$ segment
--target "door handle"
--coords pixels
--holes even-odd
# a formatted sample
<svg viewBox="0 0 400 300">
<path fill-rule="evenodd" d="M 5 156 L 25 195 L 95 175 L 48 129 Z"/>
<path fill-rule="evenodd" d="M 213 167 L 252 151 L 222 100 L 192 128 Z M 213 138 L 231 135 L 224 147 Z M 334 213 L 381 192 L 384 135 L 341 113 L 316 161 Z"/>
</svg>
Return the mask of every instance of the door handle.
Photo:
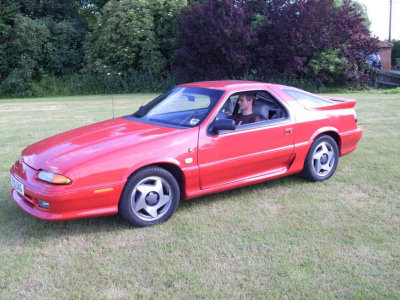
<svg viewBox="0 0 400 300">
<path fill-rule="evenodd" d="M 291 128 L 285 128 L 284 133 L 285 131 L 285 135 L 291 135 L 293 133 L 293 129 Z"/>
</svg>

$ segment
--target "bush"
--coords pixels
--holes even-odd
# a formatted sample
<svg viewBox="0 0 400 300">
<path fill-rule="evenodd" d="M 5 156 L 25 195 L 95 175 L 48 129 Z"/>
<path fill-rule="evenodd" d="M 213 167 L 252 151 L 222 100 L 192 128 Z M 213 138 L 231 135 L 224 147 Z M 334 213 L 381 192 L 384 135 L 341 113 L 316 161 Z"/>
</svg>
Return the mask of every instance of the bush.
<svg viewBox="0 0 400 300">
<path fill-rule="evenodd" d="M 210 0 L 202 2 L 195 3 L 184 12 L 178 19 L 179 32 L 177 37 L 180 47 L 176 54 L 176 69 L 179 75 L 179 79 L 184 82 L 198 80 L 232 79 L 241 77 L 250 71 L 251 67 L 250 61 L 251 57 L 251 51 L 250 47 L 252 30 L 249 17 L 246 11 L 246 3 L 233 0 L 225 0 L 215 1 Z"/>
<path fill-rule="evenodd" d="M 40 81 L 31 82 L 28 88 L 21 88 L 25 83 L 19 76 L 11 77 L 9 82 L 5 85 L 8 89 L 0 90 L 0 96 L 3 97 L 17 96 L 22 97 L 35 97 L 52 96 L 56 95 L 60 96 L 117 93 L 161 92 L 169 89 L 176 85 L 176 80 L 174 75 L 159 77 L 143 72 L 133 71 L 125 75 L 117 75 L 103 76 L 96 74 L 78 74 L 66 75 L 61 77 L 49 76 L 43 76 Z M 12 89 L 18 88 L 19 93 Z"/>
<path fill-rule="evenodd" d="M 343 56 L 341 54 L 339 49 L 327 49 L 329 50 L 314 53 L 314 54 L 308 64 L 309 70 L 309 76 L 312 78 L 320 85 L 324 84 L 328 86 L 341 85 L 345 85 L 344 79 L 347 77 L 346 72 L 350 69 L 349 65 L 349 61 Z"/>
<path fill-rule="evenodd" d="M 43 76 L 61 76 L 77 72 L 80 68 L 83 55 L 83 51 L 81 45 L 83 38 L 82 33 L 70 22 L 66 21 L 56 22 L 49 18 L 34 19 L 21 15 L 17 15 L 14 20 L 15 23 L 7 45 L 8 56 L 1 76 L 3 79 L 0 84 L 0 93 L 4 94 L 13 93 L 16 95 L 29 94 L 33 89 L 31 85 L 41 81 Z"/>
<path fill-rule="evenodd" d="M 177 52 L 176 59 L 182 62 L 176 67 L 181 81 L 229 78 L 239 78 L 250 75 L 256 79 L 277 78 L 282 76 L 313 79 L 320 85 L 339 85 L 358 86 L 368 83 L 365 60 L 366 55 L 377 51 L 377 40 L 370 38 L 361 13 L 350 1 L 344 0 L 343 4 L 337 5 L 334 0 L 297 0 L 293 1 L 279 0 L 266 1 L 262 0 L 244 1 L 225 0 L 215 1 L 207 0 L 195 4 L 179 17 L 179 33 L 178 38 L 182 48 Z M 334 57 L 339 60 L 332 72 L 328 59 Z M 340 72 L 339 76 L 334 75 L 335 70 Z"/>
<path fill-rule="evenodd" d="M 131 0 L 119 1 L 111 0 L 103 8 L 97 24 L 92 32 L 88 34 L 86 44 L 85 71 L 100 74 L 116 74 L 136 71 L 149 73 L 157 76 L 168 73 L 172 54 L 176 47 L 172 31 L 176 22 L 175 14 L 180 4 L 185 2 L 181 0 L 169 1 L 154 0 L 142 1 Z"/>
<path fill-rule="evenodd" d="M 181 82 L 204 80 L 237 79 L 247 78 L 264 81 L 284 80 L 281 82 L 317 89 L 336 86 L 356 88 L 363 87 L 374 74 L 365 62 L 365 56 L 377 51 L 376 40 L 369 37 L 369 32 L 364 23 L 363 10 L 354 6 L 353 0 L 250 0 L 205 0 L 197 1 L 175 0 L 137 0 L 41 1 L 4 0 L 0 15 L 0 95 L 28 96 L 58 94 L 153 91 L 166 89 L 175 83 L 175 72 Z"/>
</svg>

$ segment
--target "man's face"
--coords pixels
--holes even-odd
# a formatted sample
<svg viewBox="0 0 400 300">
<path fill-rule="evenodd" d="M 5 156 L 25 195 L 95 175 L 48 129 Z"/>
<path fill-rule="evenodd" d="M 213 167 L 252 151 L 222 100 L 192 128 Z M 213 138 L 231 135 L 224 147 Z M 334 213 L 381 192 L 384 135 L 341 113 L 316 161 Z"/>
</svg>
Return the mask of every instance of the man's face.
<svg viewBox="0 0 400 300">
<path fill-rule="evenodd" d="M 240 109 L 242 110 L 246 110 L 247 108 L 252 106 L 252 101 L 247 99 L 246 95 L 242 94 L 244 95 L 240 95 L 238 100 Z"/>
</svg>

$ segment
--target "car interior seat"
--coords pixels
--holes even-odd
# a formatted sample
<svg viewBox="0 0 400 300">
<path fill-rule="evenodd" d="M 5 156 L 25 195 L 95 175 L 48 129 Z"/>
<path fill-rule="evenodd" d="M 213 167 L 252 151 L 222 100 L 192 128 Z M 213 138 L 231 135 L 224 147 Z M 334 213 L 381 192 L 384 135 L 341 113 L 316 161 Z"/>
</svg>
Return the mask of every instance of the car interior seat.
<svg viewBox="0 0 400 300">
<path fill-rule="evenodd" d="M 269 108 L 267 103 L 263 101 L 256 101 L 253 106 L 253 113 L 254 113 L 259 116 L 261 120 L 268 120 L 269 116 Z"/>
</svg>

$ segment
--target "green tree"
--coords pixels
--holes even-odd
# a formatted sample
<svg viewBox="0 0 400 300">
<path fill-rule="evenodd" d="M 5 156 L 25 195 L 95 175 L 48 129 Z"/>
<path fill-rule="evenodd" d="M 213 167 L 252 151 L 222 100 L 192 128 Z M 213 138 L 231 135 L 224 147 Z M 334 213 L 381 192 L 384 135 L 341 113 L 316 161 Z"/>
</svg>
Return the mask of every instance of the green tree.
<svg viewBox="0 0 400 300">
<path fill-rule="evenodd" d="M 395 67 L 396 65 L 396 59 L 400 59 L 400 40 L 393 40 L 392 42 L 394 46 L 393 45 L 392 52 L 392 66 Z"/>
<path fill-rule="evenodd" d="M 93 28 L 97 23 L 99 15 L 100 17 L 100 12 L 103 7 L 109 0 L 80 0 L 79 11 L 80 15 L 84 18 L 89 27 L 89 28 Z"/>
<path fill-rule="evenodd" d="M 84 53 L 83 52 L 83 45 L 84 33 L 71 22 L 67 21 L 56 22 L 52 20 L 47 20 L 47 25 L 51 33 L 51 37 L 44 49 L 47 58 L 43 64 L 47 73 L 56 75 L 57 76 L 61 76 L 77 72 L 81 69 L 81 64 L 83 60 Z"/>
<path fill-rule="evenodd" d="M 83 36 L 70 22 L 66 21 L 57 22 L 49 18 L 34 19 L 18 14 L 14 19 L 14 24 L 7 47 L 8 56 L 7 59 L 7 69 L 4 73 L 4 79 L 0 85 L 0 91 L 4 94 L 21 93 L 29 89 L 34 82 L 38 82 L 47 76 L 59 76 L 76 72 L 80 69 L 83 53 L 81 47 Z"/>
<path fill-rule="evenodd" d="M 7 75 L 9 67 L 8 59 L 9 53 L 9 48 L 8 46 L 14 24 L 14 19 L 18 12 L 19 5 L 13 1 L 9 0 L 1 1 L 0 8 L 0 81 Z"/>
<path fill-rule="evenodd" d="M 14 2 L 19 3 L 19 13 L 25 16 L 29 17 L 33 19 L 38 19 L 46 17 L 49 17 L 57 21 L 68 20 L 72 20 L 76 21 L 80 19 L 79 9 L 80 5 L 80 0 L 71 0 L 67 1 L 61 0 L 15 0 Z"/>
<path fill-rule="evenodd" d="M 150 6 L 150 10 L 153 17 L 154 23 L 154 28 L 155 38 L 159 46 L 160 51 L 163 56 L 170 65 L 169 65 L 165 71 L 169 72 L 172 67 L 171 65 L 173 61 L 175 53 L 178 47 L 178 43 L 175 37 L 178 28 L 176 16 L 181 10 L 187 6 L 187 0 L 147 0 Z"/>
<path fill-rule="evenodd" d="M 6 0 L 1 2 L 0 17 L 0 93 L 6 94 L 11 93 L 22 93 L 30 88 L 32 84 L 50 76 L 61 76 L 79 71 L 81 67 L 83 56 L 83 41 L 87 28 L 84 18 L 79 14 L 80 0 L 71 1 L 53 0 Z"/>
<path fill-rule="evenodd" d="M 35 79 L 39 79 L 43 73 L 43 62 L 46 58 L 45 54 L 44 47 L 51 37 L 50 31 L 46 24 L 43 20 L 33 20 L 27 17 L 18 14 L 15 20 L 15 24 L 13 28 L 12 37 L 9 44 L 9 49 L 12 49 L 12 54 L 7 59 L 9 71 L 6 77 L 1 83 L 0 89 L 2 93 L 11 93 L 25 90 Z"/>
<path fill-rule="evenodd" d="M 340 49 L 329 49 L 324 51 L 314 53 L 314 54 L 308 64 L 309 70 L 308 76 L 313 79 L 316 79 L 319 84 L 323 83 L 328 86 L 333 86 L 339 82 L 345 77 L 345 73 L 348 68 L 349 62 L 341 53 Z"/>
<path fill-rule="evenodd" d="M 364 25 L 368 28 L 370 28 L 371 22 L 368 16 L 368 14 L 367 7 L 363 4 L 360 3 L 356 1 L 353 1 L 354 4 L 359 12 L 360 12 L 364 19 Z"/>
<path fill-rule="evenodd" d="M 339 5 L 343 5 L 345 1 L 346 2 L 349 2 L 355 6 L 358 13 L 360 13 L 364 20 L 364 25 L 368 28 L 370 28 L 371 22 L 368 16 L 368 14 L 367 7 L 363 4 L 360 3 L 356 0 L 335 0 L 336 4 Z"/>
<path fill-rule="evenodd" d="M 86 52 L 85 59 L 86 71 L 102 74 L 109 74 L 128 73 L 132 71 L 143 71 L 155 75 L 166 73 L 169 67 L 168 63 L 176 46 L 173 34 L 176 25 L 174 16 L 177 9 L 184 1 L 170 0 L 152 0 L 144 1 L 127 0 L 123 1 L 110 1 L 103 8 L 97 24 L 92 32 L 88 34 L 85 46 Z"/>
</svg>

